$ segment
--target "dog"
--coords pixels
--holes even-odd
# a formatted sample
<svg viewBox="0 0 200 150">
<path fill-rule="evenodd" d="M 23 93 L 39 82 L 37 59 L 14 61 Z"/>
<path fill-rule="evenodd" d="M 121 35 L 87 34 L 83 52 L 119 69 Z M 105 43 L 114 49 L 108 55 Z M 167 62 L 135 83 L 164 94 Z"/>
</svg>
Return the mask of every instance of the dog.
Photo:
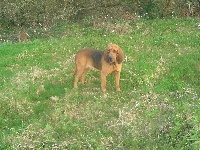
<svg viewBox="0 0 200 150">
<path fill-rule="evenodd" d="M 105 51 L 97 50 L 89 48 L 86 48 L 79 51 L 75 56 L 75 64 L 76 66 L 74 72 L 75 79 L 74 80 L 74 88 L 77 88 L 78 86 L 78 82 L 80 77 L 81 79 L 81 81 L 83 85 L 85 81 L 85 77 L 89 70 L 92 68 L 99 70 L 101 73 L 101 90 L 104 92 L 106 92 L 106 76 L 112 73 L 116 74 L 115 75 L 116 89 L 119 93 L 121 91 L 120 88 L 119 84 L 121 68 L 122 68 L 122 63 L 124 59 L 124 54 L 122 50 L 118 45 L 114 44 L 109 44 Z"/>
</svg>

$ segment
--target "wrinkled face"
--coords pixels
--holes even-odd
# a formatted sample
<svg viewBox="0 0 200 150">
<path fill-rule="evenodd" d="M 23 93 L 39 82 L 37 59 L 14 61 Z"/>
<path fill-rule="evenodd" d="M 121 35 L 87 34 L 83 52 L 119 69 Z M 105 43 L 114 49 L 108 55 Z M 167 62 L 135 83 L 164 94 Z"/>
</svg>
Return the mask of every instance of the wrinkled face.
<svg viewBox="0 0 200 150">
<path fill-rule="evenodd" d="M 107 51 L 105 52 L 107 52 L 108 60 L 110 64 L 114 64 L 115 65 L 117 60 L 118 52 L 120 48 L 118 48 L 120 47 L 114 44 L 112 44 L 107 47 Z"/>
</svg>

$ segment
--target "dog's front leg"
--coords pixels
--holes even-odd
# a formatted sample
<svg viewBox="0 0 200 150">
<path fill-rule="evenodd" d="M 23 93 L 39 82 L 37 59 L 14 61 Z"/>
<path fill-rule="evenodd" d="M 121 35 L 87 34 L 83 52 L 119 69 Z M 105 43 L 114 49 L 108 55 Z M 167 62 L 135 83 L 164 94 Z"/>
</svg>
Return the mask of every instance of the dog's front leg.
<svg viewBox="0 0 200 150">
<path fill-rule="evenodd" d="M 106 92 L 106 74 L 102 72 L 101 73 L 101 88 L 103 92 Z"/>
<path fill-rule="evenodd" d="M 115 74 L 116 88 L 116 89 L 119 93 L 121 91 L 120 88 L 119 84 L 120 76 L 120 71 L 116 71 Z"/>
</svg>

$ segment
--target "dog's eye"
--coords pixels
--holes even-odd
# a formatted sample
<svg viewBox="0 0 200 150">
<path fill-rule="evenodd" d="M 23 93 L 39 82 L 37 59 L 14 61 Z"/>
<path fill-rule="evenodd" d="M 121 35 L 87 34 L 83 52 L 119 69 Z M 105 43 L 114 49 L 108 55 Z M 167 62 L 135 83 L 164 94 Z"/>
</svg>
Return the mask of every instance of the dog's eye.
<svg viewBox="0 0 200 150">
<path fill-rule="evenodd" d="M 112 51 L 115 53 L 117 53 L 117 51 L 115 50 Z"/>
<path fill-rule="evenodd" d="M 106 51 L 109 53 L 110 53 L 110 50 Z"/>
</svg>

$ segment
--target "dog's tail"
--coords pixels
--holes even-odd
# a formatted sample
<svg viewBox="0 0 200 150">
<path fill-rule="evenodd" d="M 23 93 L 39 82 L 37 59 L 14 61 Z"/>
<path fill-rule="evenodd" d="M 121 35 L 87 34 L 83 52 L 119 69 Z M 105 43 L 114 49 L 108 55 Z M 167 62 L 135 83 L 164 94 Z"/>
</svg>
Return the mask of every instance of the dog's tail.
<svg viewBox="0 0 200 150">
<path fill-rule="evenodd" d="M 76 61 L 77 59 L 75 54 L 75 65 L 74 72 L 73 76 L 75 76 L 77 72 L 77 66 Z"/>
<path fill-rule="evenodd" d="M 74 72 L 73 76 L 75 76 L 77 72 L 77 65 L 74 70 Z"/>
</svg>

